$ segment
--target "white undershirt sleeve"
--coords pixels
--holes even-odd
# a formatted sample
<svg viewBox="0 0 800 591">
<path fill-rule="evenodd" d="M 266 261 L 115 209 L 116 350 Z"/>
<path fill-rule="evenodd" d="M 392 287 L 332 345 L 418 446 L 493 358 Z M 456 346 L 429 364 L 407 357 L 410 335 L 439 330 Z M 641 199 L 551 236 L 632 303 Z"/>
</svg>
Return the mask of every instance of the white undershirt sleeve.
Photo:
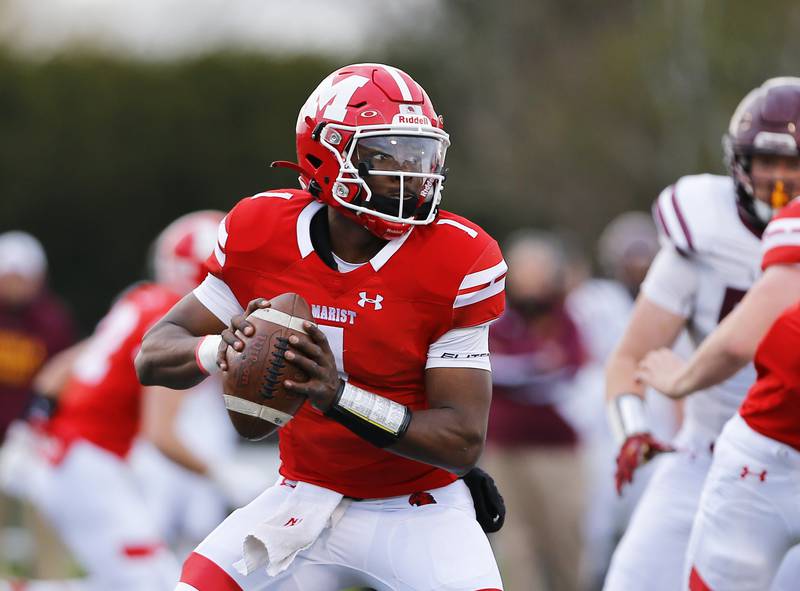
<svg viewBox="0 0 800 591">
<path fill-rule="evenodd" d="M 193 291 L 194 296 L 225 325 L 229 326 L 233 316 L 242 314 L 244 310 L 241 306 L 231 290 L 225 282 L 211 274 L 208 274 L 203 282 L 197 287 Z"/>
<path fill-rule="evenodd" d="M 452 329 L 443 335 L 428 347 L 426 369 L 442 367 L 460 367 L 473 368 L 491 371 L 488 340 L 490 322 L 472 327 Z"/>
<path fill-rule="evenodd" d="M 641 287 L 641 291 L 649 300 L 668 311 L 674 314 L 687 318 L 692 314 L 697 287 L 697 276 L 698 270 L 693 262 L 680 254 L 672 246 L 665 246 L 659 252 L 653 262 Z"/>
</svg>

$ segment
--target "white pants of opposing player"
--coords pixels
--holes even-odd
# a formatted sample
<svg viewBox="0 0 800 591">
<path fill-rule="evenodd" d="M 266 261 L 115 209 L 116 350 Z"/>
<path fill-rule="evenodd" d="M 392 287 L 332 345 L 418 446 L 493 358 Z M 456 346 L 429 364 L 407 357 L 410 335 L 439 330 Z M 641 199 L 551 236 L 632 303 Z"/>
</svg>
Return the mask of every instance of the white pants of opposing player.
<svg viewBox="0 0 800 591">
<path fill-rule="evenodd" d="M 171 589 L 178 572 L 178 565 L 164 545 L 136 487 L 136 482 L 126 463 L 114 455 L 87 442 L 79 441 L 72 445 L 62 462 L 52 467 L 45 487 L 35 500 L 88 575 L 85 588 L 94 591 L 155 591 Z"/>
<path fill-rule="evenodd" d="M 800 543 L 800 451 L 757 433 L 737 414 L 727 424 L 715 447 L 713 464 L 704 488 L 687 555 L 683 586 L 694 590 L 737 591 L 768 589 L 784 558 L 792 547 Z M 794 574 L 792 588 L 800 587 L 800 562 L 791 558 L 783 568 Z M 691 587 L 686 587 L 693 570 Z"/>
<path fill-rule="evenodd" d="M 663 455 L 655 460 L 658 464 L 639 503 L 634 512 L 627 530 L 615 551 L 603 591 L 629 591 L 643 589 L 650 591 L 675 591 L 681 588 L 684 559 L 703 484 L 711 464 L 711 445 L 713 437 L 687 422 L 678 434 L 674 444 L 680 451 Z"/>
<path fill-rule="evenodd" d="M 476 521 L 470 492 L 459 479 L 451 485 L 429 491 L 436 501 L 433 505 L 411 506 L 408 495 L 383 499 L 352 502 L 334 527 L 325 529 L 315 543 L 297 556 L 287 570 L 273 578 L 267 576 L 265 568 L 243 577 L 232 565 L 242 558 L 243 541 L 254 526 L 273 513 L 276 504 L 280 504 L 291 489 L 285 486 L 273 486 L 248 505 L 236 511 L 202 542 L 184 565 L 183 577 L 174 591 L 337 591 L 351 587 L 370 587 L 380 591 L 499 591 L 502 587 L 499 572 L 487 538 Z"/>
</svg>

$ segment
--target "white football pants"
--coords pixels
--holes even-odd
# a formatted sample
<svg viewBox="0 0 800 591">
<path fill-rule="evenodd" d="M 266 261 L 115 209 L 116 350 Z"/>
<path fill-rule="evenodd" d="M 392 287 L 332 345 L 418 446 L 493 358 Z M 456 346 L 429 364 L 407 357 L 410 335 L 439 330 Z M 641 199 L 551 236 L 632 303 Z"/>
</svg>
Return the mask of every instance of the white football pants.
<svg viewBox="0 0 800 591">
<path fill-rule="evenodd" d="M 499 572 L 487 538 L 476 521 L 471 496 L 464 482 L 459 480 L 450 485 L 429 491 L 437 503 L 415 506 L 410 504 L 408 495 L 377 500 L 353 501 L 333 528 L 326 528 L 311 547 L 299 553 L 287 570 L 274 577 L 269 577 L 263 568 L 244 577 L 232 565 L 242 558 L 243 541 L 254 526 L 271 514 L 291 490 L 288 486 L 274 485 L 248 505 L 236 511 L 202 542 L 185 563 L 181 580 L 174 591 L 337 591 L 351 587 L 370 587 L 380 591 L 498 591 L 502 589 Z"/>
<path fill-rule="evenodd" d="M 644 589 L 651 591 L 675 591 L 681 588 L 684 559 L 703 484 L 711 464 L 711 437 L 704 435 L 687 423 L 676 438 L 675 445 L 680 451 L 663 455 L 655 460 L 658 464 L 622 538 L 614 553 L 609 571 L 605 580 L 604 591 L 628 591 Z"/>
<path fill-rule="evenodd" d="M 703 490 L 698 513 L 695 520 L 687 555 L 682 589 L 725 591 L 768 590 L 784 558 L 793 546 L 800 544 L 800 451 L 766 437 L 755 431 L 737 414 L 726 425 L 715 447 L 713 464 Z M 800 562 L 795 552 L 784 566 L 780 581 L 774 587 L 796 590 L 800 584 Z"/>
<path fill-rule="evenodd" d="M 86 588 L 95 591 L 157 591 L 171 589 L 178 572 L 177 562 L 165 547 L 137 489 L 135 479 L 127 464 L 117 456 L 86 441 L 78 441 L 71 446 L 63 460 L 50 471 L 47 484 L 35 500 L 58 532 L 65 543 L 87 573 Z"/>
</svg>

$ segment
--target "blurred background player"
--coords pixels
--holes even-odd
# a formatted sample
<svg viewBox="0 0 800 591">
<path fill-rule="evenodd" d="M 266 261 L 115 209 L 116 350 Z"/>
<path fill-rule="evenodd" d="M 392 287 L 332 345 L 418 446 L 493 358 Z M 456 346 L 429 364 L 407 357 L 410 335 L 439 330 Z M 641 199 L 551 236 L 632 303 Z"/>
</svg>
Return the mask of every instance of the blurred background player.
<svg viewBox="0 0 800 591">
<path fill-rule="evenodd" d="M 36 397 L 33 379 L 47 360 L 73 343 L 76 337 L 75 325 L 70 310 L 47 288 L 47 261 L 44 249 L 38 240 L 28 233 L 16 230 L 0 234 L 0 443 L 4 440 L 9 426 L 26 412 Z M 8 559 L 20 560 L 19 552 L 25 545 L 19 537 L 12 539 L 12 533 L 20 530 L 4 527 L 0 539 L 0 554 Z M 4 525 L 19 521 L 19 505 L 0 492 L 0 522 Z M 41 546 L 52 544 L 52 539 L 41 527 L 36 518 L 25 509 L 23 525 L 35 531 L 42 554 L 47 554 Z M 46 574 L 50 568 L 36 560 L 36 569 L 39 574 Z"/>
<path fill-rule="evenodd" d="M 605 363 L 623 335 L 642 281 L 659 247 L 657 231 L 651 216 L 643 212 L 629 211 L 614 218 L 603 230 L 596 244 L 600 276 L 591 276 L 591 263 L 575 251 L 570 256 L 568 276 L 569 292 L 565 301 L 567 310 L 576 323 L 587 352 L 587 360 L 575 377 L 574 389 L 578 393 L 561 409 L 578 433 L 584 455 L 587 484 L 584 566 L 587 589 L 601 588 L 615 545 L 627 526 L 628 521 L 649 477 L 651 465 L 644 468 L 637 475 L 637 480 L 622 498 L 616 494 L 613 480 L 608 476 L 613 473 L 617 447 L 605 415 Z M 646 392 L 648 424 L 657 438 L 667 440 L 674 436 L 680 421 L 679 410 L 674 402 L 650 389 Z"/>
<path fill-rule="evenodd" d="M 164 455 L 193 473 L 211 477 L 213 468 L 182 442 L 175 428 L 180 405 L 175 392 L 159 387 L 143 388 L 137 380 L 132 361 L 145 331 L 202 278 L 204 259 L 214 246 L 221 212 L 205 211 L 186 215 L 165 229 L 155 244 L 154 283 L 139 283 L 122 293 L 91 337 L 77 346 L 74 361 L 66 362 L 68 351 L 43 370 L 43 378 L 58 399 L 56 412 L 41 428 L 48 436 L 42 447 L 51 466 L 42 469 L 34 465 L 20 466 L 18 474 L 28 479 L 27 493 L 53 524 L 87 575 L 86 581 L 51 582 L 31 581 L 24 588 L 34 591 L 64 588 L 70 589 L 152 591 L 171 588 L 178 572 L 178 563 L 170 553 L 127 459 L 141 429 Z M 162 474 L 151 471 L 150 476 L 158 479 Z"/>
<path fill-rule="evenodd" d="M 713 444 L 726 421 L 734 414 L 755 375 L 750 365 L 717 386 L 706 389 L 686 402 L 683 425 L 672 446 L 655 439 L 646 422 L 642 396 L 645 386 L 637 379 L 637 367 L 648 352 L 672 345 L 684 327 L 697 346 L 736 305 L 759 276 L 760 237 L 773 212 L 788 202 L 788 192 L 800 187 L 800 167 L 788 148 L 796 150 L 794 135 L 800 114 L 800 96 L 794 79 L 773 79 L 746 96 L 734 113 L 729 130 L 732 135 L 746 129 L 746 142 L 725 149 L 731 177 L 705 175 L 684 177 L 661 193 L 653 209 L 665 243 L 648 273 L 627 330 L 607 367 L 607 393 L 609 400 L 609 416 L 622 444 L 619 454 L 616 481 L 619 490 L 634 477 L 634 470 L 660 453 L 676 451 L 662 459 L 613 558 L 605 586 L 608 591 L 641 588 L 669 590 L 679 588 L 691 525 L 705 477 L 711 463 Z M 783 135 L 774 133 L 776 129 L 792 130 Z"/>
<path fill-rule="evenodd" d="M 574 377 L 587 358 L 576 327 L 564 307 L 566 265 L 563 242 L 554 234 L 523 230 L 508 238 L 503 250 L 509 268 L 506 280 L 507 310 L 490 330 L 493 371 L 493 395 L 489 423 L 487 453 L 482 463 L 496 480 L 512 517 L 493 539 L 505 584 L 511 589 L 573 591 L 581 588 L 580 575 L 583 544 L 583 517 L 586 501 L 586 482 L 577 433 L 559 408 L 576 395 Z"/>
</svg>

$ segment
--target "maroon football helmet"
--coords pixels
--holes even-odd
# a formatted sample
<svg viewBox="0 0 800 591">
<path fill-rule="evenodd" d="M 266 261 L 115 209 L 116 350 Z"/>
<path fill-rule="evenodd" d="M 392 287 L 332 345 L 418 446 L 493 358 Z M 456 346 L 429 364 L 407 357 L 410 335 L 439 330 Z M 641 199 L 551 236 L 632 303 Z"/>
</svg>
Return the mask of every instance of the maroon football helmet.
<svg viewBox="0 0 800 591">
<path fill-rule="evenodd" d="M 302 186 L 319 200 L 337 209 L 383 239 L 395 238 L 407 232 L 411 226 L 429 224 L 436 216 L 444 180 L 444 163 L 449 137 L 425 90 L 406 73 L 396 68 L 380 64 L 357 64 L 338 69 L 326 78 L 309 97 L 299 114 L 296 128 L 297 166 Z"/>
<path fill-rule="evenodd" d="M 751 175 L 752 157 L 757 154 L 792 156 L 800 156 L 800 78 L 792 77 L 771 78 L 745 96 L 737 108 L 730 122 L 728 133 L 723 136 L 725 161 L 735 182 L 740 209 L 752 224 L 762 228 L 768 223 L 774 213 L 800 192 L 800 187 L 789 187 L 779 180 L 772 194 L 772 204 L 764 203 L 755 198 L 753 179 Z"/>
</svg>

